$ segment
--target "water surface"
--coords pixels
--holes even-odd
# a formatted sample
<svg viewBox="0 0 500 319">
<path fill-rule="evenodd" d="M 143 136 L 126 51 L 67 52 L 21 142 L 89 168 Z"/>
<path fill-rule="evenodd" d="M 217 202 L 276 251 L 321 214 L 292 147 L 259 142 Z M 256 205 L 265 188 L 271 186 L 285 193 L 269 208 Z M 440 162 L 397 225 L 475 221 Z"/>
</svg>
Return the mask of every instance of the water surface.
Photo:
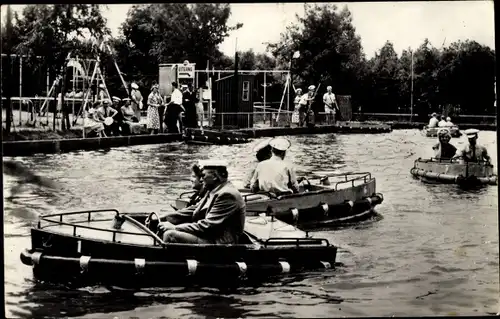
<svg viewBox="0 0 500 319">
<path fill-rule="evenodd" d="M 230 179 L 241 180 L 249 167 L 254 164 L 253 147 L 259 140 L 244 145 L 224 146 L 191 146 L 180 144 L 137 146 L 98 151 L 16 158 L 39 174 L 52 178 L 63 186 L 60 196 L 32 186 L 23 186 L 18 194 L 10 194 L 16 180 L 5 176 L 4 195 L 8 197 L 4 203 L 5 255 L 5 292 L 7 317 L 81 316 L 87 318 L 132 317 L 256 317 L 298 317 L 466 315 L 480 315 L 498 312 L 499 276 L 497 186 L 492 186 L 465 192 L 452 185 L 423 184 L 408 173 L 416 157 L 430 157 L 435 139 L 423 137 L 418 130 L 396 130 L 391 133 L 374 135 L 340 135 L 332 134 L 290 137 L 292 144 L 288 158 L 295 163 L 300 173 L 320 171 L 342 172 L 351 171 L 369 171 L 377 178 L 377 191 L 383 193 L 385 200 L 377 209 L 385 218 L 340 230 L 315 232 L 316 237 L 325 237 L 340 246 L 338 261 L 344 265 L 330 272 L 287 278 L 279 282 L 229 293 L 211 289 L 150 289 L 132 294 L 112 292 L 103 287 L 89 287 L 76 290 L 33 282 L 31 267 L 23 265 L 19 258 L 21 250 L 30 246 L 28 217 L 35 211 L 41 213 L 82 208 L 148 205 L 169 205 L 180 193 L 189 189 L 189 165 L 200 159 L 224 159 L 230 162 Z M 486 146 L 493 158 L 493 164 L 497 161 L 495 132 L 481 132 L 479 141 Z M 455 145 L 464 144 L 466 138 L 451 139 Z"/>
</svg>

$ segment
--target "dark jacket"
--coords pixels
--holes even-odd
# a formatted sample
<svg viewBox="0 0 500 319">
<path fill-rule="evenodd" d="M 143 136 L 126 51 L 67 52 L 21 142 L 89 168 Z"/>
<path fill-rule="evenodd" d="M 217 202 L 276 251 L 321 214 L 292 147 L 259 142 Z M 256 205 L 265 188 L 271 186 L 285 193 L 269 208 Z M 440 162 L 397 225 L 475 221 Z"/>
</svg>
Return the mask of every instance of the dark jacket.
<svg viewBox="0 0 500 319">
<path fill-rule="evenodd" d="M 244 229 L 246 208 L 245 202 L 242 196 L 238 190 L 231 182 L 228 181 L 218 187 L 214 192 L 214 197 L 206 208 L 202 208 L 209 199 L 210 192 L 207 192 L 203 198 L 197 205 L 188 207 L 168 215 L 165 219 L 175 225 L 175 230 L 189 233 L 217 244 L 236 244 Z"/>
</svg>

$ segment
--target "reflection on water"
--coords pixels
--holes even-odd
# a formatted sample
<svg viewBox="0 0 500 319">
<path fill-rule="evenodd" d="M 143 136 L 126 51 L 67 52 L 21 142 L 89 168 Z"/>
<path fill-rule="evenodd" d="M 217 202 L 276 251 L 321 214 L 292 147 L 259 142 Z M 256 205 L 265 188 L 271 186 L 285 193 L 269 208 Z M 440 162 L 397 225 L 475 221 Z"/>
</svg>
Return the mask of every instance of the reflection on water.
<svg viewBox="0 0 500 319">
<path fill-rule="evenodd" d="M 498 253 L 497 186 L 465 191 L 451 185 L 426 184 L 414 179 L 409 173 L 415 158 L 432 156 L 431 146 L 436 140 L 424 137 L 416 130 L 400 130 L 386 134 L 320 135 L 290 137 L 292 144 L 288 158 L 296 164 L 299 175 L 321 172 L 369 171 L 377 180 L 377 191 L 384 194 L 385 200 L 377 209 L 385 218 L 335 230 L 321 230 L 314 234 L 339 245 L 338 261 L 343 264 L 333 271 L 289 277 L 274 283 L 228 291 L 202 288 L 150 289 L 138 292 L 118 291 L 109 287 L 91 287 L 75 289 L 33 282 L 31 268 L 20 263 L 19 252 L 30 245 L 29 230 L 32 214 L 93 207 L 126 207 L 146 205 L 161 205 L 166 207 L 181 193 L 189 189 L 189 166 L 199 159 L 224 159 L 229 162 L 230 178 L 241 181 L 254 163 L 253 147 L 260 141 L 231 146 L 199 146 L 179 144 L 138 146 L 98 151 L 16 158 L 33 171 L 59 182 L 63 186 L 59 193 L 51 193 L 31 185 L 23 185 L 19 193 L 5 201 L 4 222 L 5 285 L 7 317 L 82 316 L 87 318 L 106 317 L 251 317 L 301 317 L 482 314 L 498 312 Z M 496 163 L 496 140 L 494 132 L 480 132 L 480 142 L 485 145 Z M 14 178 L 4 177 L 4 191 L 6 195 L 16 182 Z M 451 140 L 456 145 L 464 144 L 465 138 Z"/>
</svg>

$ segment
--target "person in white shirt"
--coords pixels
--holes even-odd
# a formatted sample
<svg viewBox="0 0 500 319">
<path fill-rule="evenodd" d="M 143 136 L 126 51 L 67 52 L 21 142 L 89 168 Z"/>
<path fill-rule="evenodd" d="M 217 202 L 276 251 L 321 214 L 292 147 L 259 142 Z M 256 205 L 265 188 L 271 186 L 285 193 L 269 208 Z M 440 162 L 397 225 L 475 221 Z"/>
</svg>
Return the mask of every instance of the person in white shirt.
<svg viewBox="0 0 500 319">
<path fill-rule="evenodd" d="M 438 123 L 438 127 L 445 127 L 447 126 L 444 115 L 441 115 L 440 117 L 440 121 Z"/>
<path fill-rule="evenodd" d="M 164 121 L 167 126 L 168 133 L 180 133 L 179 129 L 182 130 L 182 122 L 179 128 L 177 124 L 180 119 L 181 114 L 183 111 L 182 103 L 183 101 L 183 96 L 182 92 L 178 89 L 178 85 L 176 82 L 172 82 L 172 86 L 174 89 L 171 95 L 171 100 L 167 105 L 165 109 Z"/>
<path fill-rule="evenodd" d="M 451 122 L 451 118 L 449 116 L 448 118 L 447 116 L 446 121 L 444 125 L 446 127 L 451 127 L 455 126 L 454 123 Z"/>
<path fill-rule="evenodd" d="M 263 161 L 258 164 L 250 183 L 252 192 L 256 193 L 260 191 L 271 192 L 277 195 L 288 193 L 299 193 L 299 186 L 295 171 L 293 168 L 292 164 L 284 160 L 286 154 L 286 150 L 290 147 L 290 143 L 286 138 L 278 137 L 270 141 L 269 144 L 271 146 L 272 154 L 271 158 Z"/>
<path fill-rule="evenodd" d="M 327 86 L 327 91 L 323 96 L 324 110 L 326 117 L 327 123 L 331 122 L 335 123 L 335 115 L 337 111 L 338 107 L 338 105 L 336 99 L 335 94 L 332 93 L 332 88 L 331 86 Z"/>
<path fill-rule="evenodd" d="M 429 122 L 428 127 L 431 128 L 437 127 L 439 120 L 437 119 L 437 115 L 436 113 L 432 113 L 431 118 Z"/>
<path fill-rule="evenodd" d="M 315 92 L 316 87 L 314 85 L 310 85 L 308 88 L 308 93 L 302 95 L 302 96 L 299 103 L 300 105 L 300 121 L 299 126 L 302 127 L 305 123 L 308 127 L 310 123 L 314 125 L 314 113 L 312 109 L 312 103 L 314 102 Z"/>
</svg>

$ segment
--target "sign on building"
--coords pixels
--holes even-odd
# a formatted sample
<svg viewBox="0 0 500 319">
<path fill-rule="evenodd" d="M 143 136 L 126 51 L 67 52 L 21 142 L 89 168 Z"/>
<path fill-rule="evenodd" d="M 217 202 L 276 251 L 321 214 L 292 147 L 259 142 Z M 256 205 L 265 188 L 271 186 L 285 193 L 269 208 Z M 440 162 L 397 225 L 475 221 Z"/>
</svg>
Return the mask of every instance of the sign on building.
<svg viewBox="0 0 500 319">
<path fill-rule="evenodd" d="M 181 79 L 194 79 L 195 71 L 195 64 L 181 65 L 180 63 L 177 68 L 178 70 L 178 78 Z"/>
</svg>

